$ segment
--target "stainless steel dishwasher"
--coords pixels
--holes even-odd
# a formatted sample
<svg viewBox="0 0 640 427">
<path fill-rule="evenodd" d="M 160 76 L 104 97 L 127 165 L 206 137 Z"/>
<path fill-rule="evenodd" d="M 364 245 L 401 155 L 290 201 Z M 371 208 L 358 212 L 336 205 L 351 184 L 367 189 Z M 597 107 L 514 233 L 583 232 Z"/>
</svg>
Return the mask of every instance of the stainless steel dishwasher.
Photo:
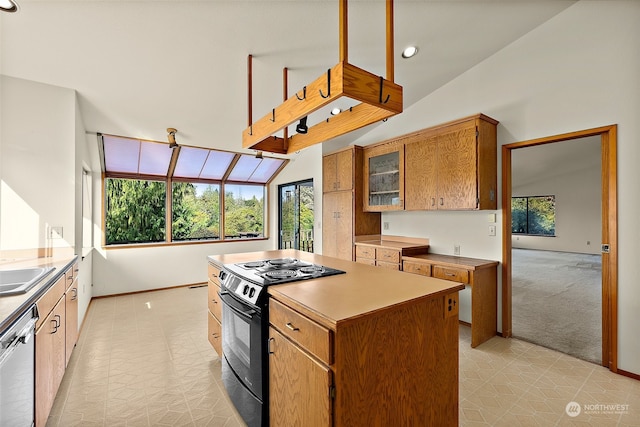
<svg viewBox="0 0 640 427">
<path fill-rule="evenodd" d="M 0 426 L 30 427 L 34 425 L 35 344 L 35 326 L 38 318 L 36 305 L 33 305 L 5 331 L 0 336 Z"/>
</svg>

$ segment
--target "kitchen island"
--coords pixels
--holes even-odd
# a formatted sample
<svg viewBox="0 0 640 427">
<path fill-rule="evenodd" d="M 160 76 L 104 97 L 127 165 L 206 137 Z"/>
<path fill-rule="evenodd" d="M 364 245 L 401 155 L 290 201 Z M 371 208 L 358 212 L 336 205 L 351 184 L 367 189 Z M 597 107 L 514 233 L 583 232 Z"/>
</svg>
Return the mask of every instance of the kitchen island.
<svg viewBox="0 0 640 427">
<path fill-rule="evenodd" d="M 456 426 L 458 421 L 458 291 L 465 288 L 462 284 L 434 278 L 407 274 L 343 260 L 292 250 L 220 255 L 208 257 L 210 262 L 220 265 L 267 259 L 289 257 L 346 271 L 342 274 L 268 287 L 269 300 L 269 378 L 270 420 L 272 426 L 352 426 L 423 425 Z"/>
</svg>

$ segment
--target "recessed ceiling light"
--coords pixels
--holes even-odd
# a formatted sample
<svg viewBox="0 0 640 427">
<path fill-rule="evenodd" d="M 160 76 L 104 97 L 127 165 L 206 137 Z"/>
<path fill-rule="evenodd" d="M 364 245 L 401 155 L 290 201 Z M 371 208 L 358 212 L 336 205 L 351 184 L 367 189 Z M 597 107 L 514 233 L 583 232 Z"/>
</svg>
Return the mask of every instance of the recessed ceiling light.
<svg viewBox="0 0 640 427">
<path fill-rule="evenodd" d="M 17 4 L 12 0 L 0 0 L 0 11 L 11 12 L 16 12 L 18 9 Z"/>
<path fill-rule="evenodd" d="M 410 46 L 406 48 L 403 51 L 401 56 L 404 58 L 410 58 L 416 55 L 418 51 L 418 48 L 415 46 Z"/>
<path fill-rule="evenodd" d="M 332 115 L 336 115 L 340 113 L 341 113 L 342 110 L 340 108 L 336 107 L 332 109 L 331 112 Z"/>
</svg>

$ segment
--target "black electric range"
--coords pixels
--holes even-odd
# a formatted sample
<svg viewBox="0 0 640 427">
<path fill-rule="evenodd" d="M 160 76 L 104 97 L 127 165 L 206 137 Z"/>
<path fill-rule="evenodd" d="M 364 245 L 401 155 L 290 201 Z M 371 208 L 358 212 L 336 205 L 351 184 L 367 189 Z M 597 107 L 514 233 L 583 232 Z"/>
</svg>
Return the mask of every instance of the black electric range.
<svg viewBox="0 0 640 427">
<path fill-rule="evenodd" d="M 325 266 L 302 261 L 294 258 L 279 258 L 277 259 L 268 259 L 242 263 L 224 265 L 224 273 L 221 279 L 224 288 L 244 301 L 256 306 L 261 307 L 266 300 L 266 286 L 275 285 L 345 273 L 344 271 Z"/>
</svg>

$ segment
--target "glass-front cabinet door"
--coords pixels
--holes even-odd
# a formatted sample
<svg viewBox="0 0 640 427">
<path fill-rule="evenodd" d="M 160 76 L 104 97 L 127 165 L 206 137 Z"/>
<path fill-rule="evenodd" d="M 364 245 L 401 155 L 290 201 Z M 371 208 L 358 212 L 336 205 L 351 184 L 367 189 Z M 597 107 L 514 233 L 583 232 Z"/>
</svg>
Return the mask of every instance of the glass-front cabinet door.
<svg viewBox="0 0 640 427">
<path fill-rule="evenodd" d="M 404 209 L 404 144 L 394 142 L 377 146 L 367 149 L 365 148 L 364 154 L 365 162 L 364 166 L 365 172 L 365 190 L 364 211 L 373 211 L 400 210 Z"/>
</svg>

